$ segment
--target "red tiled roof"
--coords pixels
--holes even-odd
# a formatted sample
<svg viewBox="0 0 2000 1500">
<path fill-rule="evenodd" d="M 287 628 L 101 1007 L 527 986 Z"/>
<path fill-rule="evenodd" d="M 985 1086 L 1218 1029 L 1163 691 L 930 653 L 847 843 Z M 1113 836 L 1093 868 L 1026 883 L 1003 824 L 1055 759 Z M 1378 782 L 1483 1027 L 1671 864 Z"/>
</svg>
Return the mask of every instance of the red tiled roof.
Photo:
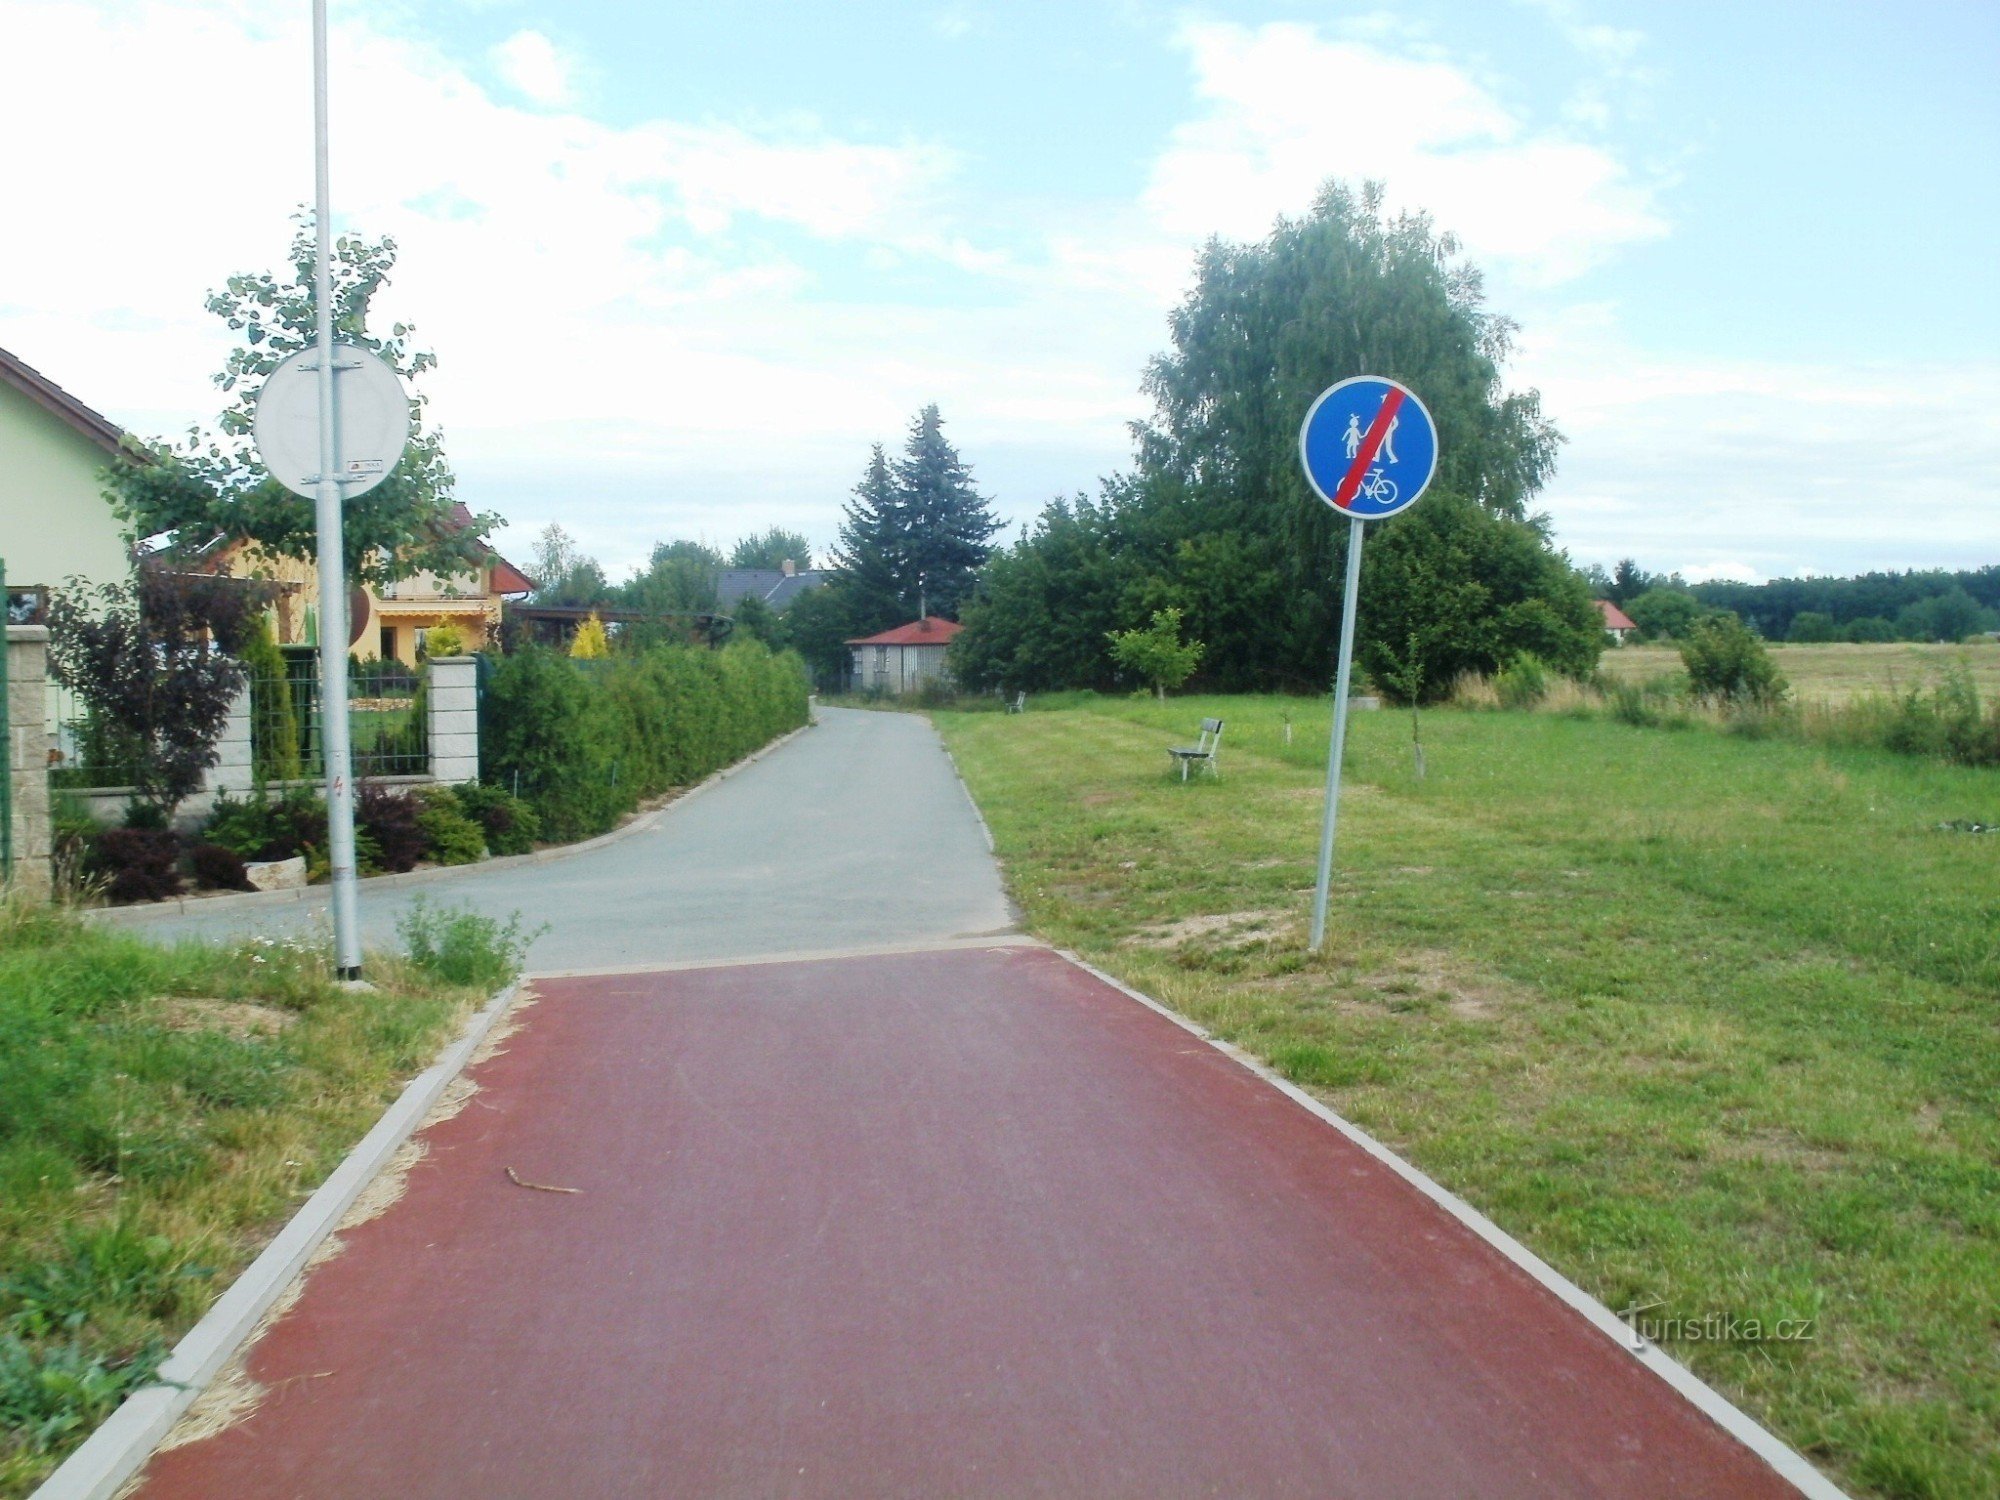
<svg viewBox="0 0 2000 1500">
<path fill-rule="evenodd" d="M 491 586 L 496 594 L 526 594 L 534 591 L 535 583 L 497 552 L 492 552 L 492 569 Z"/>
<path fill-rule="evenodd" d="M 864 638 L 850 639 L 845 643 L 851 645 L 945 645 L 963 628 L 959 623 L 936 617 L 928 617 Z"/>
<path fill-rule="evenodd" d="M 1593 602 L 1602 614 L 1605 628 L 1613 630 L 1628 630 L 1637 628 L 1634 622 L 1613 602 L 1606 600 L 1597 600 Z"/>
<path fill-rule="evenodd" d="M 531 593 L 536 584 L 489 545 L 485 549 L 492 565 L 491 585 L 493 592 L 504 595 Z M 446 522 L 453 530 L 466 530 L 474 526 L 477 518 L 462 501 L 454 500 Z"/>
</svg>

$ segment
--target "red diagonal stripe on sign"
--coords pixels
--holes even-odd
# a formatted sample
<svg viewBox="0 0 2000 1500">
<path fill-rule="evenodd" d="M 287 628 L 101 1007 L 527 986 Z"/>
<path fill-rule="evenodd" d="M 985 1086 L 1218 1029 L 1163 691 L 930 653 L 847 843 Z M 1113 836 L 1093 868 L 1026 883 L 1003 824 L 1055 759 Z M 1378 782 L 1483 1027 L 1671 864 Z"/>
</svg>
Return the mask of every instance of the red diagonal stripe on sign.
<svg viewBox="0 0 2000 1500">
<path fill-rule="evenodd" d="M 1347 509 L 1357 493 L 1362 480 L 1386 438 L 1388 429 L 1405 399 L 1404 390 L 1391 386 L 1387 394 L 1383 406 L 1364 434 L 1356 455 L 1333 497 L 1333 504 L 1342 510 Z"/>
</svg>

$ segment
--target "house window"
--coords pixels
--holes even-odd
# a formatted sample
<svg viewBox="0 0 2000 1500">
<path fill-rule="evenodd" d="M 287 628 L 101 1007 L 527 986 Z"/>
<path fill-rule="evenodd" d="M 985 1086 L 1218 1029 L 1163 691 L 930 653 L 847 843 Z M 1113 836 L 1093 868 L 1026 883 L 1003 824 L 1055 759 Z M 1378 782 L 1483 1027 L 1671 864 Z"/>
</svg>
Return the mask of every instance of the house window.
<svg viewBox="0 0 2000 1500">
<path fill-rule="evenodd" d="M 38 625 L 46 622 L 47 588 L 37 585 L 7 587 L 5 598 L 6 623 L 10 625 Z"/>
<path fill-rule="evenodd" d="M 384 626 L 380 628 L 379 656 L 384 661 L 396 660 L 396 631 L 394 626 Z"/>
</svg>

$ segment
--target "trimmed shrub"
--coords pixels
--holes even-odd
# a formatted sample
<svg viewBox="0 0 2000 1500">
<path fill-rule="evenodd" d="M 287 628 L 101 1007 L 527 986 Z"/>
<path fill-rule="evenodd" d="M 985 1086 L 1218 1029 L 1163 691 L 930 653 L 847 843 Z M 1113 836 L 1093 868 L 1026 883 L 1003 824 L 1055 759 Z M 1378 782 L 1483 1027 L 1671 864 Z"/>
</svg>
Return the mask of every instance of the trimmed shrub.
<svg viewBox="0 0 2000 1500">
<path fill-rule="evenodd" d="M 524 854 L 531 852 L 540 833 L 540 821 L 533 808 L 501 787 L 472 782 L 454 788 L 460 808 L 483 830 L 487 849 L 495 856 Z"/>
<path fill-rule="evenodd" d="M 323 799 L 305 789 L 296 788 L 277 799 L 257 798 L 241 801 L 219 794 L 210 815 L 199 832 L 200 841 L 230 850 L 246 861 L 266 861 L 290 858 L 325 844 L 327 836 L 327 813 Z"/>
<path fill-rule="evenodd" d="M 183 883 L 178 868 L 180 845 L 176 834 L 164 828 L 120 828 L 103 830 L 92 839 L 88 859 L 90 872 L 104 879 L 107 897 L 119 903 L 161 900 L 179 894 Z"/>
<path fill-rule="evenodd" d="M 486 857 L 488 852 L 484 829 L 464 812 L 458 799 L 450 788 L 433 785 L 412 795 L 418 807 L 417 822 L 428 844 L 427 855 L 439 865 L 458 865 L 476 862 Z"/>
<path fill-rule="evenodd" d="M 253 759 L 253 773 L 258 783 L 297 781 L 303 774 L 298 720 L 293 701 L 286 661 L 275 642 L 267 619 L 261 616 L 252 624 L 241 657 L 250 674 Z"/>
<path fill-rule="evenodd" d="M 413 798 L 373 782 L 361 782 L 354 812 L 358 838 L 363 833 L 374 842 L 381 869 L 398 873 L 413 869 L 427 851 L 427 839 L 419 820 L 420 807 Z"/>
<path fill-rule="evenodd" d="M 288 858 L 318 850 L 323 851 L 328 839 L 328 811 L 323 797 L 302 787 L 289 792 L 271 806 L 273 839 L 261 858 Z"/>
<path fill-rule="evenodd" d="M 197 882 L 204 889 L 247 890 L 252 888 L 247 877 L 244 858 L 233 850 L 214 843 L 200 843 L 189 852 L 189 864 Z"/>
<path fill-rule="evenodd" d="M 263 800 L 239 801 L 224 792 L 216 797 L 212 811 L 201 827 L 199 835 L 206 847 L 222 848 L 243 860 L 291 857 L 266 851 L 277 839 L 279 826 L 269 805 Z"/>
<path fill-rule="evenodd" d="M 741 640 L 716 651 L 668 644 L 582 666 L 545 648 L 528 648 L 504 659 L 493 672 L 481 703 L 481 744 L 486 780 L 523 798 L 538 815 L 545 837 L 566 842 L 606 831 L 643 799 L 694 781 L 740 758 L 807 719 L 807 686 L 803 666 L 792 653 L 773 654 L 759 642 Z"/>
<path fill-rule="evenodd" d="M 578 629 L 570 645 L 569 654 L 572 658 L 580 660 L 602 660 L 612 655 L 607 633 L 603 623 L 594 611 Z"/>
</svg>

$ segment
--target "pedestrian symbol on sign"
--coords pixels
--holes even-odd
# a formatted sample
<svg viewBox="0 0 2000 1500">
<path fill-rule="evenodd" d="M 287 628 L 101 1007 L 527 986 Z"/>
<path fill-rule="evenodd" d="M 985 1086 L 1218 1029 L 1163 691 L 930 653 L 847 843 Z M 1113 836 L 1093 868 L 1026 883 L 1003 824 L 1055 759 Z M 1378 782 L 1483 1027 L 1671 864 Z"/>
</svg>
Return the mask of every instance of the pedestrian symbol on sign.
<svg viewBox="0 0 2000 1500">
<path fill-rule="evenodd" d="M 1343 439 L 1346 458 L 1351 462 L 1356 458 L 1364 438 L 1359 412 L 1350 412 Z M 1380 449 L 1380 455 L 1385 462 L 1393 464 L 1399 462 L 1394 447 L 1396 433 L 1401 421 L 1400 415 L 1392 415 Z"/>
</svg>

